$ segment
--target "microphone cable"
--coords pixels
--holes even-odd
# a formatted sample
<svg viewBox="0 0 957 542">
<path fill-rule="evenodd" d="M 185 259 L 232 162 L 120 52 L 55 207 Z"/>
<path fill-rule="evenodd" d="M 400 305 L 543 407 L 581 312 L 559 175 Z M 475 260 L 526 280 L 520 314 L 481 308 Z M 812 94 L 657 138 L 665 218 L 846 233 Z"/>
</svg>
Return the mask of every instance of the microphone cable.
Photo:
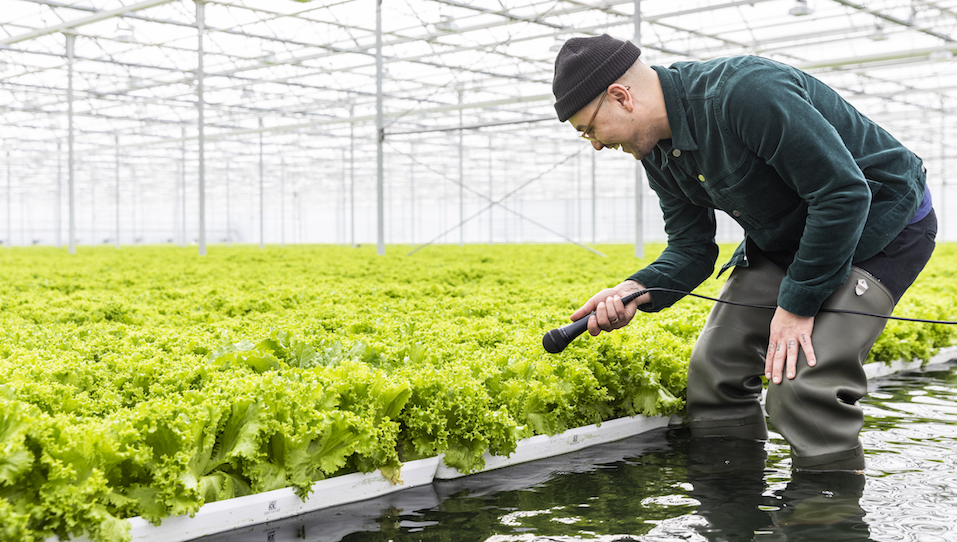
<svg viewBox="0 0 957 542">
<path fill-rule="evenodd" d="M 645 293 L 657 291 L 687 295 L 715 302 L 744 307 L 770 309 L 776 309 L 777 305 L 764 305 L 730 301 L 706 296 L 676 289 L 657 287 L 652 287 L 641 290 L 627 296 L 629 302 L 635 299 Z M 913 318 L 902 317 L 865 312 L 841 309 L 830 309 L 822 308 L 819 312 L 827 312 L 859 315 L 894 320 L 923 323 L 953 325 L 957 325 L 957 321 Z M 626 298 L 622 298 L 623 304 Z"/>
<path fill-rule="evenodd" d="M 548 331 L 543 337 L 543 346 L 548 353 L 559 353 L 565 349 L 569 343 L 586 330 L 588 321 L 595 311 L 565 326 Z M 688 295 L 713 302 L 752 308 L 771 309 L 776 309 L 777 305 L 764 305 L 724 300 L 681 290 L 661 287 L 651 287 L 628 294 L 621 298 L 622 303 L 626 305 L 646 293 L 658 291 Z M 828 309 L 822 308 L 819 312 L 830 312 L 866 316 L 894 320 L 922 323 L 952 325 L 957 325 L 957 321 L 925 319 L 902 317 L 842 309 Z"/>
</svg>

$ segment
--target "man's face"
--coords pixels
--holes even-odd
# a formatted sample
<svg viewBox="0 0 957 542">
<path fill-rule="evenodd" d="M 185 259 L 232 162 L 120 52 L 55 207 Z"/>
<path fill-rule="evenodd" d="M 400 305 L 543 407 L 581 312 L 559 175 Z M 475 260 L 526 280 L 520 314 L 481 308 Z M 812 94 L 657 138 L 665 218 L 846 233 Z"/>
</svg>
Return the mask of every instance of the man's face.
<svg viewBox="0 0 957 542">
<path fill-rule="evenodd" d="M 647 124 L 640 123 L 640 111 L 636 108 L 628 87 L 616 83 L 610 86 L 606 92 L 597 100 L 592 102 L 569 118 L 569 122 L 579 131 L 581 136 L 589 141 L 595 150 L 601 150 L 605 148 L 620 149 L 640 160 L 649 153 L 657 141 L 648 130 L 640 129 Z"/>
</svg>

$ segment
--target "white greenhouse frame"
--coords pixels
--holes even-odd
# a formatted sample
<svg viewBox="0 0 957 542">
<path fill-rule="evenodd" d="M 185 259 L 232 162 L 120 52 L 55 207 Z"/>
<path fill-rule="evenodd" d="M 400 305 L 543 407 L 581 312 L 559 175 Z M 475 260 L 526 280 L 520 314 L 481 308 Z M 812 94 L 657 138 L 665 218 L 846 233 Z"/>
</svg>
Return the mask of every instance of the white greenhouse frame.
<svg viewBox="0 0 957 542">
<path fill-rule="evenodd" d="M 952 184 L 945 178 L 957 129 L 950 117 L 955 107 L 957 0 L 698 0 L 678 3 L 661 0 L 345 0 L 299 2 L 291 0 L 0 0 L 0 123 L 3 245 L 66 245 L 73 254 L 78 244 L 195 243 L 201 256 L 209 243 L 335 243 L 353 245 L 375 242 L 381 255 L 387 243 L 410 245 L 409 253 L 433 243 L 572 242 L 586 248 L 598 242 L 633 242 L 640 256 L 644 242 L 664 240 L 657 204 L 632 157 L 610 152 L 595 155 L 570 127 L 558 124 L 550 88 L 556 47 L 567 37 L 607 33 L 639 43 L 645 63 L 660 64 L 741 54 L 760 54 L 801 68 L 824 80 L 924 159 L 941 223 L 939 238 L 951 240 Z M 735 241 L 741 234 L 732 221 L 721 219 L 719 237 Z"/>
</svg>

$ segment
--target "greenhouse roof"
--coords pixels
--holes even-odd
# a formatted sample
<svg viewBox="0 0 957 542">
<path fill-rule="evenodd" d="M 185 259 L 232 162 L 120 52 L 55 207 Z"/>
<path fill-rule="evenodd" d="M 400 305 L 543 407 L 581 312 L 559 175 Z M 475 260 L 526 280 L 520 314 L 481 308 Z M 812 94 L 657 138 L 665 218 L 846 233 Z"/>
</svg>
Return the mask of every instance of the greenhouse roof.
<svg viewBox="0 0 957 542">
<path fill-rule="evenodd" d="M 196 124 L 197 3 L 183 0 L 111 1 L 3 0 L 1 61 L 4 139 L 23 151 L 43 152 L 64 128 L 68 85 L 67 35 L 74 35 L 74 114 L 83 118 L 84 145 L 111 145 L 116 134 L 126 143 L 148 146 L 176 141 Z M 779 0 L 672 2 L 645 0 L 640 3 L 643 59 L 652 64 L 744 54 L 768 56 L 810 71 L 848 95 L 893 132 L 919 132 L 947 106 L 957 86 L 956 41 L 951 35 L 957 22 L 957 1 L 817 1 L 809 3 Z M 605 33 L 633 40 L 636 1 L 489 0 L 474 2 L 405 0 L 382 2 L 383 104 L 387 135 L 459 127 L 457 111 L 463 110 L 466 127 L 553 120 L 550 84 L 556 47 L 567 37 Z M 274 1 L 205 1 L 204 80 L 207 138 L 227 137 L 265 130 L 272 132 L 308 130 L 335 135 L 350 121 L 368 122 L 376 110 L 376 3 L 372 0 L 294 2 Z"/>
<path fill-rule="evenodd" d="M 94 161 L 121 154 L 149 165 L 173 152 L 195 152 L 200 114 L 212 157 L 223 162 L 253 160 L 249 145 L 265 135 L 275 155 L 292 164 L 320 156 L 340 161 L 348 151 L 373 156 L 380 82 L 383 137 L 393 150 L 405 144 L 411 161 L 411 144 L 451 145 L 455 139 L 450 130 L 484 137 L 466 143 L 521 154 L 532 148 L 563 156 L 582 148 L 573 129 L 558 127 L 551 91 L 553 61 L 560 43 L 571 36 L 607 34 L 640 42 L 645 63 L 659 64 L 743 54 L 763 55 L 801 68 L 824 80 L 927 160 L 945 159 L 944 142 L 954 130 L 946 122 L 957 92 L 957 64 L 954 60 L 957 0 L 703 0 L 684 2 L 657 0 L 386 0 L 381 3 L 381 31 L 377 31 L 377 1 L 194 0 L 0 0 L 0 121 L 8 159 L 23 168 L 49 168 L 64 151 L 71 117 L 74 123 L 75 152 Z M 364 137 L 357 151 L 349 145 L 357 131 Z M 376 61 L 381 39 L 381 69 Z"/>
</svg>

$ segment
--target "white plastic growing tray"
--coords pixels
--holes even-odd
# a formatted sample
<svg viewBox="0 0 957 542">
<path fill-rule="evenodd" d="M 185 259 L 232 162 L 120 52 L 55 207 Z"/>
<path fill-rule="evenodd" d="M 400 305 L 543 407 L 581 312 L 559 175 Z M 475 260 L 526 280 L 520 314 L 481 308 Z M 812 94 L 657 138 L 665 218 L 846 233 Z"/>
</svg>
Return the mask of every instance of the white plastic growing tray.
<svg viewBox="0 0 957 542">
<path fill-rule="evenodd" d="M 194 516 L 176 516 L 164 518 L 160 526 L 155 526 L 140 517 L 130 518 L 132 540 L 136 542 L 183 542 L 204 536 L 275 520 L 286 518 L 329 507 L 360 501 L 409 488 L 431 484 L 440 458 L 434 457 L 404 463 L 401 469 L 402 485 L 394 485 L 379 472 L 347 474 L 315 482 L 312 487 L 312 491 L 305 501 L 301 500 L 292 488 L 287 488 L 210 503 L 202 506 Z M 89 538 L 81 537 L 73 540 L 89 542 Z M 56 536 L 47 541 L 59 541 Z"/>
<path fill-rule="evenodd" d="M 938 353 L 925 363 L 921 360 L 914 360 L 907 362 L 899 360 L 890 363 L 878 362 L 867 363 L 863 366 L 868 379 L 872 379 L 892 374 L 920 369 L 924 367 L 946 363 L 957 358 L 957 346 L 949 346 L 951 347 L 942 348 Z"/>
<path fill-rule="evenodd" d="M 315 482 L 307 501 L 301 501 L 292 488 L 288 488 L 206 504 L 193 516 L 175 516 L 163 519 L 160 526 L 155 526 L 140 517 L 129 518 L 133 542 L 183 542 L 204 536 L 238 529 L 331 507 L 360 501 L 406 489 L 429 484 L 435 479 L 451 479 L 466 476 L 455 469 L 445 466 L 440 456 L 403 463 L 401 470 L 403 485 L 393 485 L 378 472 L 349 474 Z M 612 442 L 668 426 L 672 418 L 660 416 L 648 418 L 640 415 L 572 429 L 554 436 L 540 435 L 524 439 L 518 443 L 516 450 L 508 457 L 485 455 L 486 465 L 482 472 L 568 453 L 592 446 Z M 82 542 L 90 542 L 88 537 L 73 539 Z M 46 542 L 60 542 L 56 536 Z"/>
<path fill-rule="evenodd" d="M 521 440 L 513 453 L 506 457 L 490 455 L 487 451 L 484 456 L 485 466 L 482 472 L 568 453 L 592 446 L 624 439 L 638 434 L 668 426 L 672 418 L 662 416 L 648 417 L 638 416 L 616 419 L 603 422 L 599 425 L 592 425 L 571 429 L 553 436 L 538 435 Z M 443 461 L 438 467 L 435 478 L 441 480 L 455 479 L 466 475 L 456 469 L 446 466 Z"/>
</svg>

